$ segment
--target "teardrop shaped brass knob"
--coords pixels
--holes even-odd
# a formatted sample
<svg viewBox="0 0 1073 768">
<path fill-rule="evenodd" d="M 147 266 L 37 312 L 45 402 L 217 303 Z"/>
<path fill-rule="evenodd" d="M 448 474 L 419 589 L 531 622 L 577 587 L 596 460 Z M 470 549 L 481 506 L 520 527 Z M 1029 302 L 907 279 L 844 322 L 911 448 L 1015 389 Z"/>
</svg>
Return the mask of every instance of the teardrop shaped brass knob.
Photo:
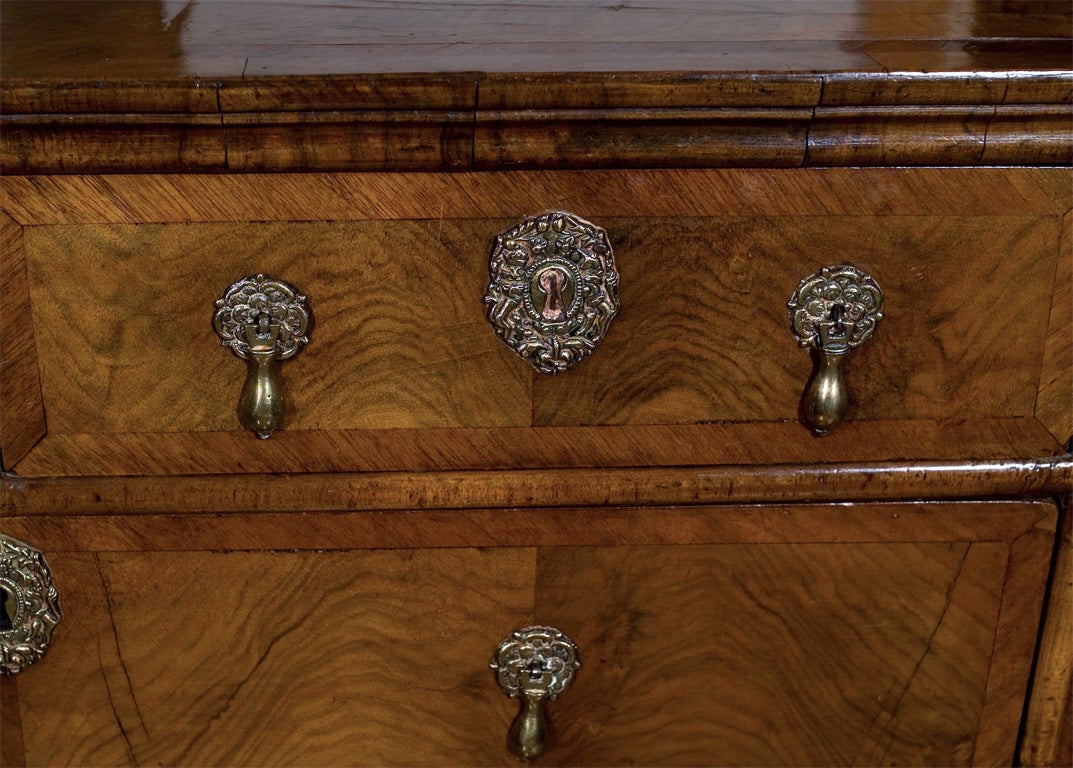
<svg viewBox="0 0 1073 768">
<path fill-rule="evenodd" d="M 534 626 L 515 631 L 499 645 L 490 666 L 495 673 L 500 686 L 506 694 L 521 701 L 521 707 L 508 732 L 507 749 L 524 760 L 529 761 L 543 754 L 553 741 L 546 711 L 547 702 L 554 700 L 569 686 L 580 663 L 576 645 L 561 631 L 552 627 Z"/>
<path fill-rule="evenodd" d="M 240 424 L 256 433 L 259 438 L 267 438 L 281 425 L 284 415 L 284 399 L 278 364 L 296 355 L 307 341 L 312 319 L 305 297 L 289 284 L 260 274 L 245 277 L 231 285 L 222 298 L 217 300 L 214 327 L 224 344 L 247 363 L 247 373 L 238 404 Z"/>
<path fill-rule="evenodd" d="M 848 264 L 825 267 L 802 281 L 788 303 L 791 327 L 800 346 L 811 349 L 814 361 L 814 369 L 801 399 L 801 417 L 817 437 L 826 434 L 845 417 L 850 402 L 842 371 L 845 354 L 869 338 L 882 316 L 883 294 L 875 280 L 868 274 Z"/>
</svg>

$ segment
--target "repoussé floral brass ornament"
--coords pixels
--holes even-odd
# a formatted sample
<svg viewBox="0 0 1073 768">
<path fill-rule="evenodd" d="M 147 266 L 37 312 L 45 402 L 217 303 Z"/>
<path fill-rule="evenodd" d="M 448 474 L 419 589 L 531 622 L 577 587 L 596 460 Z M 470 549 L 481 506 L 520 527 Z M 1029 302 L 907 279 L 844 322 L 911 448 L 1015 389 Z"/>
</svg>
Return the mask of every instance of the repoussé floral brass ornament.
<svg viewBox="0 0 1073 768">
<path fill-rule="evenodd" d="M 488 305 L 488 320 L 502 341 L 541 373 L 561 373 L 592 354 L 603 338 L 618 309 L 619 277 L 608 237 L 603 229 L 570 213 L 553 211 L 526 220 L 496 238 L 490 261 L 490 279 L 484 300 Z"/>
</svg>

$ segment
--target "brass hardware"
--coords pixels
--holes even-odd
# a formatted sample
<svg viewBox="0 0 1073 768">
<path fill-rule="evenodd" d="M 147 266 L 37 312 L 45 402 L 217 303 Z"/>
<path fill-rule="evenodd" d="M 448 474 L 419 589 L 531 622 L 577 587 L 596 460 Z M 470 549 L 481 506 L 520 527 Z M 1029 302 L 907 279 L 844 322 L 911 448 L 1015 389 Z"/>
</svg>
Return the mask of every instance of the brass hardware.
<svg viewBox="0 0 1073 768">
<path fill-rule="evenodd" d="M 540 372 L 552 374 L 561 373 L 592 353 L 601 341 L 618 309 L 618 276 L 610 243 L 604 230 L 570 213 L 555 211 L 531 218 L 497 236 L 490 261 L 490 280 L 484 300 L 488 305 L 488 320 L 503 342 Z"/>
<path fill-rule="evenodd" d="M 580 664 L 577 647 L 564 633 L 552 627 L 535 626 L 517 630 L 499 645 L 489 667 L 495 672 L 499 684 L 506 694 L 521 701 L 521 708 L 508 732 L 507 745 L 511 752 L 527 761 L 540 756 L 552 742 L 551 734 L 545 711 L 546 703 L 557 698 L 568 686 Z"/>
<path fill-rule="evenodd" d="M 802 281 L 788 303 L 792 330 L 800 345 L 812 351 L 815 368 L 802 396 L 801 413 L 804 421 L 817 436 L 824 435 L 844 418 L 849 400 L 843 376 L 842 365 L 846 354 L 869 338 L 882 316 L 883 294 L 875 280 L 868 274 L 848 264 L 825 267 Z"/>
<path fill-rule="evenodd" d="M 51 642 L 53 633 L 62 616 L 57 589 L 42 553 L 25 543 L 0 533 L 0 596 L 2 603 L 0 610 L 0 670 L 4 674 L 19 673 L 43 657 Z"/>
<path fill-rule="evenodd" d="M 247 374 L 238 405 L 239 422 L 265 440 L 280 425 L 284 415 L 284 399 L 279 372 L 279 363 L 295 356 L 307 341 L 312 319 L 304 297 L 290 284 L 259 274 L 245 277 L 231 285 L 222 298 L 217 300 L 213 326 L 227 347 L 247 363 Z"/>
</svg>

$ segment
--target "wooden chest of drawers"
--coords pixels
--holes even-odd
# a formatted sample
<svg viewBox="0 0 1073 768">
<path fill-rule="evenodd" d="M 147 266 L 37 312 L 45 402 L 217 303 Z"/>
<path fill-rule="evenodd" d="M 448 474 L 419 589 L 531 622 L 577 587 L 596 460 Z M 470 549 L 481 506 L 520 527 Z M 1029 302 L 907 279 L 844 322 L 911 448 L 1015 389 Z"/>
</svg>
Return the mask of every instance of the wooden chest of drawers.
<svg viewBox="0 0 1073 768">
<path fill-rule="evenodd" d="M 742 4 L 332 4 L 4 3 L 0 377 L 3 533 L 45 552 L 64 612 L 46 656 L 4 683 L 3 763 L 15 765 L 509 765 L 508 730 L 518 711 L 488 668 L 499 643 L 523 626 L 555 626 L 575 643 L 582 663 L 569 689 L 547 707 L 556 736 L 538 760 L 561 765 L 985 765 L 1068 761 L 1071 602 L 1068 499 L 1073 481 L 1073 303 L 1070 18 L 1066 4 L 765 2 Z M 592 355 L 558 376 L 539 373 L 492 333 L 485 296 L 495 236 L 544 211 L 570 211 L 605 229 L 619 275 L 618 313 Z M 313 318 L 302 353 L 281 365 L 285 421 L 266 441 L 243 428 L 235 411 L 246 371 L 213 329 L 218 300 L 235 280 L 260 273 L 289 282 L 306 296 Z M 791 334 L 787 302 L 808 274 L 848 262 L 882 286 L 883 316 L 872 337 L 845 357 L 846 419 L 816 438 L 799 416 L 814 362 Z"/>
</svg>

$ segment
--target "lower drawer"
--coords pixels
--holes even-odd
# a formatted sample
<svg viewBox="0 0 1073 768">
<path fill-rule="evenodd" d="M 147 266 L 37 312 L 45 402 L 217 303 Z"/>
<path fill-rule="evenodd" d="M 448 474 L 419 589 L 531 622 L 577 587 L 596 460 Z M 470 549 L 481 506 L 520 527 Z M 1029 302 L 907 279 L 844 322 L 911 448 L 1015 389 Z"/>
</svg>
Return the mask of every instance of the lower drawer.
<svg viewBox="0 0 1073 768">
<path fill-rule="evenodd" d="M 65 618 L 45 659 L 4 685 L 17 698 L 25 760 L 30 764 L 300 765 L 512 765 L 504 740 L 518 706 L 501 693 L 488 666 L 496 646 L 515 629 L 535 623 L 556 626 L 578 644 L 582 664 L 571 687 L 549 708 L 558 739 L 541 760 L 548 764 L 738 765 L 1008 764 L 1012 759 L 1040 614 L 1057 509 L 1050 502 L 974 502 L 966 503 L 709 507 L 677 510 L 607 510 L 623 529 L 650 530 L 657 515 L 666 525 L 645 544 L 586 546 L 596 511 L 502 510 L 518 521 L 518 540 L 533 546 L 313 551 L 231 551 L 208 549 L 218 518 L 205 515 L 196 551 L 181 551 L 185 542 L 146 538 L 147 551 L 78 551 L 76 525 L 61 518 L 21 519 L 41 540 L 60 588 Z M 414 531 L 444 522 L 412 511 Z M 5 722 L 6 753 L 16 730 Z"/>
</svg>

